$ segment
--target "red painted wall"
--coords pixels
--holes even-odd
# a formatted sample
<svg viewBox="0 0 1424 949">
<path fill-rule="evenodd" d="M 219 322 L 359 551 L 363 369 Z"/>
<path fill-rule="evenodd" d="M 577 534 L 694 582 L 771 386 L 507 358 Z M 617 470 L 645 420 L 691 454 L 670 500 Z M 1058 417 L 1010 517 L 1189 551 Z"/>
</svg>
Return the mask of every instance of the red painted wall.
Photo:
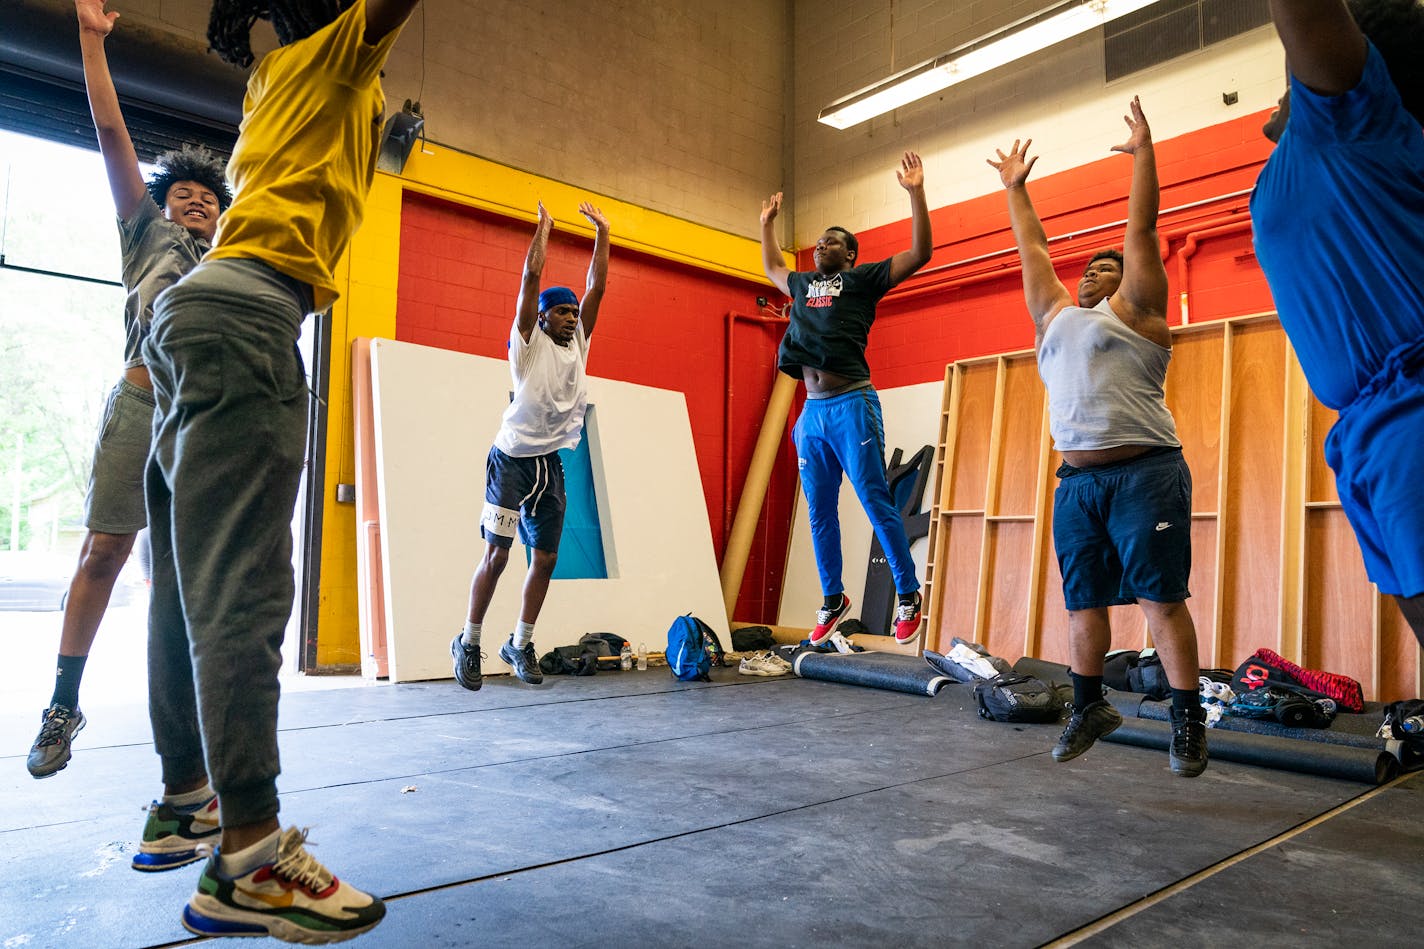
<svg viewBox="0 0 1424 949">
<path fill-rule="evenodd" d="M 608 289 L 590 358 L 590 372 L 603 377 L 683 391 L 687 401 L 714 541 L 719 559 L 769 397 L 781 327 L 756 320 L 755 298 L 769 289 L 614 247 Z M 992 168 L 981 167 L 986 195 L 932 212 L 936 251 L 929 265 L 884 298 L 867 353 L 878 388 L 942 380 L 947 362 L 1032 346 L 1005 201 Z M 1247 205 L 1250 189 L 1270 150 L 1259 131 L 1265 112 L 1157 143 L 1163 214 L 1159 217 L 1173 302 L 1187 289 L 1191 322 L 1272 310 L 1269 293 L 1251 250 Z M 403 214 L 396 338 L 503 359 L 531 225 L 408 193 Z M 1045 225 L 1061 277 L 1072 287 L 1087 257 L 1100 247 L 1121 245 L 1131 158 L 1116 154 L 1083 167 L 1029 182 L 1031 194 Z M 775 622 L 797 478 L 788 424 L 735 613 L 737 620 Z M 583 285 L 591 243 L 554 232 L 544 284 Z M 909 246 L 909 221 L 905 220 L 858 234 L 863 260 L 881 259 Z M 656 474 L 656 442 L 650 442 L 650 477 Z M 930 166 L 929 175 L 955 173 Z M 799 266 L 812 266 L 807 252 Z"/>
</svg>

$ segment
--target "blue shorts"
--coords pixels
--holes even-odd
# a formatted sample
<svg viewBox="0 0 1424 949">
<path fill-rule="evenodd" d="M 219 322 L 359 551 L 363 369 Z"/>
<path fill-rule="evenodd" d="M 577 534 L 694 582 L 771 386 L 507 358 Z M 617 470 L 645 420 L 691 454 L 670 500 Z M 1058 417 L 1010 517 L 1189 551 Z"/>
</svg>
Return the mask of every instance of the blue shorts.
<svg viewBox="0 0 1424 949">
<path fill-rule="evenodd" d="M 1325 459 L 1336 475 L 1337 490 L 1344 511 L 1358 538 L 1369 578 L 1386 594 L 1408 597 L 1424 594 L 1424 482 L 1419 475 L 1424 463 L 1424 340 L 1397 348 L 1352 403 L 1342 409 L 1324 444 Z"/>
<path fill-rule="evenodd" d="M 1060 480 L 1054 497 L 1053 536 L 1063 582 L 1065 606 L 1072 611 L 1135 603 L 1139 598 L 1160 603 L 1180 602 L 1189 597 L 1188 584 L 1191 560 L 1191 474 L 1179 448 L 1160 448 L 1122 462 L 1089 468 L 1076 468 L 1065 463 L 1056 472 Z"/>
<path fill-rule="evenodd" d="M 492 446 L 487 458 L 486 483 L 486 500 L 481 519 L 481 534 L 488 543 L 508 549 L 512 546 L 516 526 L 523 544 L 531 548 L 557 553 L 566 509 L 564 473 L 561 460 L 556 452 L 532 457 L 513 457 Z"/>
</svg>

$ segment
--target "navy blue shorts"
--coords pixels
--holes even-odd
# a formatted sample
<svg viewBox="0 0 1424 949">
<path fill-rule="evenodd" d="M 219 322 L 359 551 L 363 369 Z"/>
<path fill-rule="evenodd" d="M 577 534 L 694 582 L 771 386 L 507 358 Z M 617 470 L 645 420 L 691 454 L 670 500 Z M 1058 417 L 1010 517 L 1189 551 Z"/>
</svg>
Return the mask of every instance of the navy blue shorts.
<svg viewBox="0 0 1424 949">
<path fill-rule="evenodd" d="M 487 458 L 485 505 L 481 517 L 481 534 L 487 542 L 507 549 L 512 547 L 516 526 L 523 544 L 531 548 L 557 553 L 566 507 L 564 473 L 561 460 L 556 452 L 532 457 L 513 457 L 492 446 Z"/>
<path fill-rule="evenodd" d="M 1424 483 L 1419 476 L 1424 447 L 1424 340 L 1398 348 L 1351 404 L 1342 409 L 1324 444 L 1324 456 L 1335 473 L 1340 503 L 1358 539 L 1369 579 L 1387 594 L 1410 597 L 1424 593 Z"/>
<path fill-rule="evenodd" d="M 1117 463 L 1090 468 L 1076 468 L 1065 463 L 1058 470 L 1059 483 L 1054 498 L 1053 536 L 1063 582 L 1065 605 L 1071 611 L 1135 603 L 1139 598 L 1160 603 L 1180 602 L 1189 597 L 1188 584 L 1191 560 L 1191 474 L 1179 448 L 1163 448 Z"/>
</svg>

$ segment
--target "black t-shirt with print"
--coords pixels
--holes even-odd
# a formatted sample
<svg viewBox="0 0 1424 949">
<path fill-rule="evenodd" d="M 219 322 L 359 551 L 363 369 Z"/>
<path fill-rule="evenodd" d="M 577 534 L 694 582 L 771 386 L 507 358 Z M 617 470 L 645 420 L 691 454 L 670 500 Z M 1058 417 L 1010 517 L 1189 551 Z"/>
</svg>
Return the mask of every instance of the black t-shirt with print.
<svg viewBox="0 0 1424 949">
<path fill-rule="evenodd" d="M 790 324 L 778 349 L 778 367 L 781 372 L 801 379 L 803 366 L 834 373 L 853 381 L 869 380 L 870 373 L 865 354 L 869 330 L 876 316 L 876 304 L 890 289 L 890 258 L 875 263 L 863 265 L 829 275 L 814 271 L 789 273 L 787 279 L 793 302 Z"/>
</svg>

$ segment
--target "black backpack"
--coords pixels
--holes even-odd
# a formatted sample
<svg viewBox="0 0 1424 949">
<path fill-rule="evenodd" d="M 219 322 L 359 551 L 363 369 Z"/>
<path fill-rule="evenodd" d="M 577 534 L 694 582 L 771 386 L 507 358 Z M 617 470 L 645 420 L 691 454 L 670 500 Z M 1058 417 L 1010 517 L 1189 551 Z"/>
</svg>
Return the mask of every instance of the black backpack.
<svg viewBox="0 0 1424 949">
<path fill-rule="evenodd" d="M 1161 660 L 1154 649 L 1147 649 L 1140 652 L 1133 650 L 1117 650 L 1105 655 L 1103 675 L 1104 684 L 1115 690 L 1139 693 L 1157 700 L 1163 700 L 1171 696 L 1171 687 Z"/>
<path fill-rule="evenodd" d="M 558 675 L 562 674 L 584 676 L 596 674 L 598 665 L 598 656 L 590 646 L 581 643 L 556 647 L 539 659 L 539 667 L 545 675 Z"/>
<path fill-rule="evenodd" d="M 992 679 L 978 681 L 973 688 L 979 716 L 991 721 L 1018 723 L 1052 723 L 1059 719 L 1065 706 L 1064 698 L 1057 689 L 1035 677 L 1013 672 L 1001 674 Z"/>
</svg>

